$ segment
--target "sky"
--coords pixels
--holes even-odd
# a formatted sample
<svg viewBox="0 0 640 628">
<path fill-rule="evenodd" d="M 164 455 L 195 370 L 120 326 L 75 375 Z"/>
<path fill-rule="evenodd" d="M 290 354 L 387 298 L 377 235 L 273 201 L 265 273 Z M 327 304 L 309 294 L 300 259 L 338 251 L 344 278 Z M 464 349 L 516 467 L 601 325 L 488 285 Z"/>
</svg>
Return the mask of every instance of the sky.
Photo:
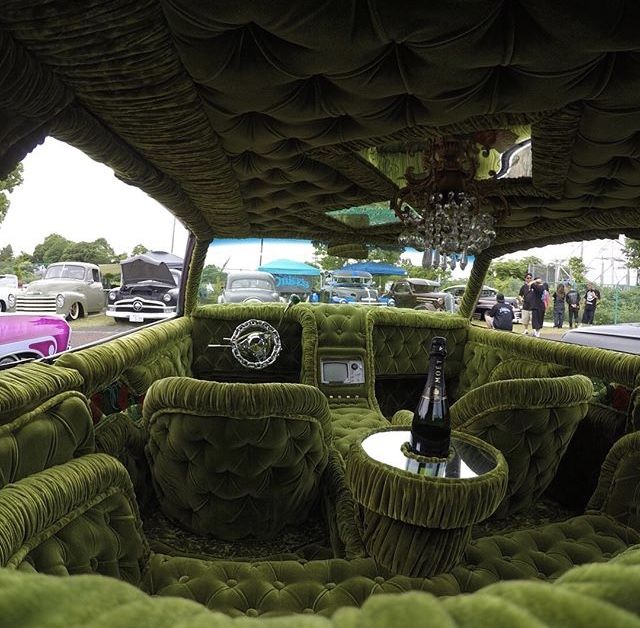
<svg viewBox="0 0 640 628">
<path fill-rule="evenodd" d="M 110 168 L 92 160 L 81 152 L 54 139 L 49 138 L 24 159 L 24 183 L 10 195 L 11 206 L 4 222 L 0 224 L 0 248 L 10 243 L 15 254 L 24 251 L 29 253 L 50 234 L 56 233 L 74 241 L 91 241 L 104 236 L 117 253 L 130 254 L 135 245 L 142 244 L 150 250 L 165 250 L 180 255 L 184 254 L 188 233 L 169 212 L 139 189 L 125 184 L 116 178 Z M 535 255 L 547 262 L 567 260 L 571 256 L 582 256 L 588 268 L 587 277 L 599 282 L 604 270 L 605 283 L 625 282 L 626 274 L 620 243 L 615 240 L 597 240 L 531 249 L 506 256 L 512 258 Z M 206 262 L 221 266 L 226 263 L 227 270 L 254 269 L 263 263 L 283 258 L 304 262 L 313 261 L 313 247 L 302 241 L 264 241 L 261 255 L 259 239 L 249 245 L 228 244 L 223 241 L 213 243 Z M 420 264 L 421 253 L 414 252 L 403 255 L 415 264 Z M 462 279 L 468 276 L 470 267 L 465 272 L 455 271 L 454 277 Z"/>
</svg>

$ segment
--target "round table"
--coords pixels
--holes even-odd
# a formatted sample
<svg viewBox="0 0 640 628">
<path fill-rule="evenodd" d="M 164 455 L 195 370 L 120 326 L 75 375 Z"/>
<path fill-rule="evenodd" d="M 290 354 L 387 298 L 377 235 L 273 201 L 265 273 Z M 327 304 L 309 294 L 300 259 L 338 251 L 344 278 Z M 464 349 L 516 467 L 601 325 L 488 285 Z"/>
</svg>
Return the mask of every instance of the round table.
<svg viewBox="0 0 640 628">
<path fill-rule="evenodd" d="M 504 497 L 507 485 L 508 469 L 505 459 L 497 449 L 476 437 L 459 432 L 452 432 L 450 454 L 447 459 L 431 459 L 413 454 L 408 447 L 411 432 L 403 426 L 393 426 L 372 431 L 352 444 L 347 461 L 347 481 L 358 507 L 360 529 L 365 546 L 372 557 L 393 572 L 411 576 L 430 576 L 449 569 L 458 563 L 470 538 L 472 525 L 489 517 L 496 509 Z"/>
</svg>

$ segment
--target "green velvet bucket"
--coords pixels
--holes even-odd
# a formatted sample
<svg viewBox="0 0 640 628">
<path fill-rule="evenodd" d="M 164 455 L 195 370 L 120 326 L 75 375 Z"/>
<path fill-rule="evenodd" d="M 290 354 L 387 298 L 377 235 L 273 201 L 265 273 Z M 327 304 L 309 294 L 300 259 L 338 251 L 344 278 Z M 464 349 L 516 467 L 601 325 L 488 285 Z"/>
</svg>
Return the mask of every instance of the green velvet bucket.
<svg viewBox="0 0 640 628">
<path fill-rule="evenodd" d="M 452 432 L 452 443 L 455 449 L 463 450 L 469 476 L 474 474 L 472 468 L 481 468 L 482 472 L 472 477 L 431 477 L 415 473 L 374 458 L 363 447 L 363 443 L 373 435 L 389 439 L 389 448 L 400 449 L 398 438 L 408 434 L 406 426 L 394 426 L 373 431 L 352 444 L 347 461 L 347 482 L 358 507 L 358 523 L 367 552 L 386 568 L 394 572 L 408 576 L 428 577 L 450 569 L 458 563 L 469 540 L 472 526 L 490 516 L 504 498 L 508 476 L 507 462 L 499 451 L 487 443 L 473 436 L 457 432 Z"/>
</svg>

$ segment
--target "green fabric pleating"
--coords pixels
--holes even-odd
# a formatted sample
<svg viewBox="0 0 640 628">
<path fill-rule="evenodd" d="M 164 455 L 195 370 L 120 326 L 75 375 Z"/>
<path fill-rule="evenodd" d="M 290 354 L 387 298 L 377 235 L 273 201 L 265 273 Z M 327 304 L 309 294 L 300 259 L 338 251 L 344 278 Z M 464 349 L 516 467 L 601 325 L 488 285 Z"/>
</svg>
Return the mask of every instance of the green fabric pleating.
<svg viewBox="0 0 640 628">
<path fill-rule="evenodd" d="M 503 499 L 507 483 L 508 467 L 502 454 L 477 437 L 457 432 L 455 436 L 462 441 L 471 444 L 496 459 L 496 466 L 490 471 L 474 478 L 462 479 L 439 478 L 419 476 L 403 470 L 390 467 L 369 457 L 358 442 L 352 445 L 347 463 L 347 481 L 355 500 L 369 510 L 414 525 L 445 529 L 462 527 L 482 520 L 491 515 Z M 381 428 L 375 432 L 384 432 L 399 429 L 398 427 Z"/>
</svg>

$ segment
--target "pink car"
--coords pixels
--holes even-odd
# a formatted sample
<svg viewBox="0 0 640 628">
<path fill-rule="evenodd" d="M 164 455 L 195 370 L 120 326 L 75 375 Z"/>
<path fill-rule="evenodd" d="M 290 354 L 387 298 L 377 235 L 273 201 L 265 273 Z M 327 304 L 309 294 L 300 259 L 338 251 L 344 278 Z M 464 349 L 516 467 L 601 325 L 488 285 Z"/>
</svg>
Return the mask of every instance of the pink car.
<svg viewBox="0 0 640 628">
<path fill-rule="evenodd" d="M 19 314 L 0 314 L 0 365 L 5 364 L 23 359 L 47 357 L 69 349 L 70 331 L 70 326 L 61 316 L 49 315 Z"/>
</svg>

